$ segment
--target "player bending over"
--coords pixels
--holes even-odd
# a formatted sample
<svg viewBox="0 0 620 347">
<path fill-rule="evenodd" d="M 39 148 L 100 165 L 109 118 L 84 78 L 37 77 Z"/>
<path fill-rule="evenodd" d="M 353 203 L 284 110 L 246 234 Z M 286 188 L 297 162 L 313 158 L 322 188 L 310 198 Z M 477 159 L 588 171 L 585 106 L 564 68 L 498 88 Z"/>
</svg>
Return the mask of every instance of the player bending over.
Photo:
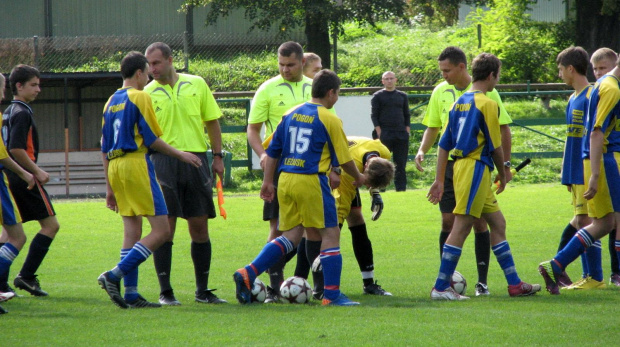
<svg viewBox="0 0 620 347">
<path fill-rule="evenodd" d="M 345 173 L 341 176 L 340 185 L 334 192 L 336 200 L 339 225 L 341 231 L 345 218 L 351 233 L 354 253 L 361 272 L 363 283 L 364 294 L 391 296 L 392 294 L 386 291 L 374 281 L 374 264 L 372 244 L 368 236 L 365 220 L 363 216 L 359 189 L 353 185 L 353 177 Z M 386 146 L 378 140 L 362 137 L 347 137 L 349 144 L 349 151 L 359 171 L 365 175 L 366 179 L 364 184 L 369 187 L 372 198 L 371 211 L 373 211 L 371 219 L 375 222 L 380 216 L 383 209 L 383 202 L 379 191 L 389 185 L 394 177 L 394 165 L 389 161 L 391 154 Z M 321 298 L 323 294 L 323 283 L 322 278 L 323 274 L 319 272 L 313 272 L 314 298 Z M 307 251 L 308 261 L 312 264 L 318 255 L 318 251 L 312 254 L 310 247 Z"/>
<path fill-rule="evenodd" d="M 475 58 L 472 64 L 473 87 L 458 99 L 451 109 L 446 130 L 440 139 L 436 177 L 427 195 L 430 202 L 437 204 L 442 198 L 446 165 L 448 160 L 448 154 L 451 149 L 454 162 L 454 186 L 456 201 L 454 226 L 444 246 L 438 277 L 430 294 L 432 300 L 465 300 L 470 298 L 458 294 L 450 286 L 450 281 L 460 258 L 462 247 L 470 231 L 475 219 L 482 215 L 489 225 L 492 249 L 506 277 L 509 296 L 525 296 L 534 294 L 542 289 L 540 285 L 525 283 L 519 278 L 505 234 L 505 221 L 491 188 L 491 175 L 494 165 L 499 168 L 495 181 L 499 181 L 498 195 L 504 190 L 506 183 L 506 171 L 501 169 L 504 164 L 498 116 L 498 104 L 484 94 L 494 89 L 499 80 L 501 61 L 492 54 L 482 53 Z"/>
<path fill-rule="evenodd" d="M 255 278 L 296 247 L 299 243 L 305 227 L 309 238 L 322 240 L 320 255 L 321 263 L 324 270 L 324 294 L 323 305 L 349 306 L 360 304 L 350 300 L 340 292 L 340 277 L 342 266 L 342 258 L 339 245 L 340 237 L 335 200 L 328 181 L 327 173 L 331 166 L 340 166 L 354 178 L 354 186 L 361 186 L 366 178 L 358 170 L 349 152 L 341 120 L 327 110 L 337 102 L 341 81 L 333 71 L 323 70 L 315 76 L 312 87 L 312 100 L 288 111 L 277 128 L 272 141 L 266 151 L 265 175 L 261 189 L 261 197 L 267 201 L 272 201 L 274 197 L 273 177 L 277 164 L 280 175 L 278 189 L 279 211 L 279 228 L 283 234 L 267 244 L 251 264 L 236 271 L 233 276 L 236 286 L 237 299 L 242 304 L 251 303 L 251 289 Z"/>
<path fill-rule="evenodd" d="M 106 198 L 106 206 L 122 216 L 124 227 L 123 249 L 121 249 L 121 260 L 116 267 L 101 274 L 97 281 L 110 297 L 113 303 L 122 308 L 161 307 L 159 303 L 148 302 L 137 292 L 138 266 L 169 238 L 171 233 L 167 217 L 168 213 L 161 188 L 157 182 L 153 166 L 148 154 L 148 147 L 197 167 L 202 164 L 201 160 L 193 154 L 179 151 L 159 138 L 163 134 L 157 121 L 150 97 L 143 89 L 149 80 L 147 58 L 139 52 L 130 52 L 121 61 L 121 73 L 123 77 L 123 87 L 113 94 L 104 107 L 102 137 L 102 154 L 107 187 Z M 142 216 L 146 216 L 151 226 L 151 232 L 142 239 Z M 120 295 L 120 281 L 124 277 L 125 297 Z"/>
</svg>

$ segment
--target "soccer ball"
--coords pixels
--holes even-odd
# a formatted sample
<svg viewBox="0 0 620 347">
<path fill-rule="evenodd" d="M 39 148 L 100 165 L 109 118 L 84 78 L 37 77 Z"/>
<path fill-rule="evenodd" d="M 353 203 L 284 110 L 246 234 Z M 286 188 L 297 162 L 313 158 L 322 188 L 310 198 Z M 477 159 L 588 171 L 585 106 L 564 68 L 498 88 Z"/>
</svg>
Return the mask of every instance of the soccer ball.
<svg viewBox="0 0 620 347">
<path fill-rule="evenodd" d="M 465 278 L 462 274 L 457 271 L 454 271 L 451 281 L 450 285 L 457 293 L 461 295 L 465 295 L 467 287 L 466 279 Z"/>
<path fill-rule="evenodd" d="M 251 292 L 251 302 L 255 302 L 262 303 L 265 301 L 267 293 L 265 284 L 258 278 L 256 278 Z"/>
<path fill-rule="evenodd" d="M 320 256 L 317 256 L 313 262 L 311 268 L 312 272 L 322 272 L 322 265 L 320 260 Z"/>
<path fill-rule="evenodd" d="M 308 303 L 312 295 L 312 290 L 307 280 L 301 277 L 294 276 L 289 278 L 283 282 L 280 288 L 281 301 L 285 303 Z"/>
</svg>

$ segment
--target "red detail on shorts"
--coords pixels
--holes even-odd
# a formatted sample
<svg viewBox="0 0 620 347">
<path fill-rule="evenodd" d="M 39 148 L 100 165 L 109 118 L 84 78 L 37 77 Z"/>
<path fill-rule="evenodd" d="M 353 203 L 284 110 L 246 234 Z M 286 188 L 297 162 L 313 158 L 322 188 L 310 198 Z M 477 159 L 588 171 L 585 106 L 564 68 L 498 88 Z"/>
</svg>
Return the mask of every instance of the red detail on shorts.
<svg viewBox="0 0 620 347">
<path fill-rule="evenodd" d="M 48 200 L 44 191 L 38 180 L 35 179 L 35 183 L 38 189 L 42 199 L 46 207 L 47 212 L 49 216 L 53 216 L 54 214 L 54 212 L 51 206 L 51 204 L 49 200 Z"/>
</svg>

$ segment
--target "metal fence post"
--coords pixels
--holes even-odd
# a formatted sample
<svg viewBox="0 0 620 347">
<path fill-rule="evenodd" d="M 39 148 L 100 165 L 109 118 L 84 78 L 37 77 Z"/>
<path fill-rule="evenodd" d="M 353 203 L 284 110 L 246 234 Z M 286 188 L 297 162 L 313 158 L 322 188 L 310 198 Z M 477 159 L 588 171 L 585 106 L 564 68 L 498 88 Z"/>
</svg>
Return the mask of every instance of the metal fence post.
<svg viewBox="0 0 620 347">
<path fill-rule="evenodd" d="M 184 64 L 185 64 L 184 68 L 185 72 L 189 73 L 189 35 L 188 31 L 184 31 L 183 39 L 184 53 Z"/>
<path fill-rule="evenodd" d="M 34 66 L 37 68 L 39 68 L 39 63 L 38 65 L 39 57 L 39 51 L 38 40 L 38 36 L 35 35 L 33 38 L 34 52 Z"/>
</svg>

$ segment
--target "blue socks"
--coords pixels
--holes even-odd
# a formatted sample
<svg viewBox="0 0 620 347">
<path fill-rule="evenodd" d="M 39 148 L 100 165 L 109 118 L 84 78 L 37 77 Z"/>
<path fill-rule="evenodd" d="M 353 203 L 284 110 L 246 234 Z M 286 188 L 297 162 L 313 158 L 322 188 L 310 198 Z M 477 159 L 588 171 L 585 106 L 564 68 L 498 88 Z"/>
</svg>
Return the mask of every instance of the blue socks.
<svg viewBox="0 0 620 347">
<path fill-rule="evenodd" d="M 509 285 L 517 285 L 522 282 L 517 273 L 513 258 L 508 242 L 505 240 L 492 247 L 492 249 L 500 266 L 504 272 L 507 281 Z"/>
<path fill-rule="evenodd" d="M 339 290 L 341 276 L 342 264 L 342 257 L 339 247 L 332 247 L 334 248 L 323 249 L 320 253 L 321 264 L 323 268 L 324 286 L 324 297 L 329 300 L 336 300 L 340 295 L 340 288 Z"/>
<path fill-rule="evenodd" d="M 569 242 L 554 258 L 551 262 L 551 265 L 555 273 L 561 273 L 564 269 L 564 268 L 578 257 L 589 247 L 594 243 L 594 239 L 585 229 L 581 229 L 576 234 Z"/>
<path fill-rule="evenodd" d="M 441 260 L 441 263 L 438 276 L 435 283 L 434 288 L 438 291 L 443 291 L 450 287 L 451 277 L 455 270 L 459 260 L 462 252 L 462 248 L 461 248 L 447 244 L 444 244 L 443 249 Z"/>
<path fill-rule="evenodd" d="M 601 243 L 599 239 L 593 243 L 591 247 L 588 248 L 584 254 L 587 259 L 589 276 L 598 281 L 601 282 L 603 281 L 603 275 L 601 255 Z"/>
<path fill-rule="evenodd" d="M 127 275 L 133 270 L 134 270 L 152 254 L 151 250 L 147 248 L 138 241 L 134 246 L 124 258 L 118 264 L 114 269 L 110 270 L 111 279 L 116 281 L 120 281 L 120 279 Z"/>
<path fill-rule="evenodd" d="M 139 271 L 137 267 L 135 269 L 128 273 L 123 277 L 125 292 L 124 297 L 126 301 L 132 301 L 138 299 L 138 292 L 137 288 L 138 284 L 138 275 Z M 131 249 L 121 249 L 120 256 L 121 261 L 128 255 Z"/>
<path fill-rule="evenodd" d="M 16 247 L 9 243 L 5 243 L 0 249 L 0 276 L 4 275 L 9 272 L 10 267 L 15 259 L 19 253 L 19 251 Z"/>
<path fill-rule="evenodd" d="M 251 264 L 245 267 L 248 272 L 250 283 L 254 282 L 255 278 L 277 262 L 283 256 L 293 250 L 293 243 L 283 236 L 277 238 L 266 244 L 257 257 L 253 260 Z"/>
</svg>

